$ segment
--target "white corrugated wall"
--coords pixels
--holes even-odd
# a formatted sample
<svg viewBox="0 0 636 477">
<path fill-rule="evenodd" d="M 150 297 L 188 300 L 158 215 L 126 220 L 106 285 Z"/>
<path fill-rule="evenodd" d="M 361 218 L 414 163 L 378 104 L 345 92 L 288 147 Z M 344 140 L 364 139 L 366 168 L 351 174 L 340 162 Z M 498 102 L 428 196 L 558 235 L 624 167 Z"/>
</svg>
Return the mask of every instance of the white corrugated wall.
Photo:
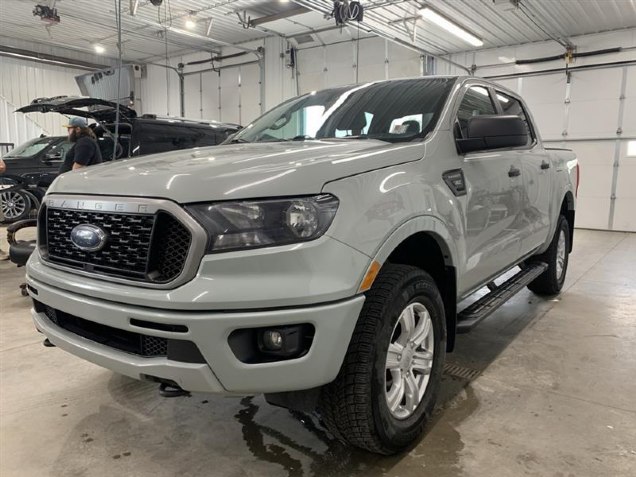
<svg viewBox="0 0 636 477">
<path fill-rule="evenodd" d="M 34 98 L 64 95 L 80 95 L 79 90 L 73 77 L 86 72 L 82 70 L 6 57 L 0 57 L 0 96 L 5 104 L 3 113 L 0 117 L 0 132 L 3 142 L 12 142 L 18 144 L 32 138 L 37 129 L 33 129 L 32 121 L 46 135 L 63 135 L 67 132 L 62 127 L 66 119 L 58 114 L 28 113 L 29 120 L 16 120 L 14 116 L 25 116 L 20 113 L 13 113 L 12 108 L 17 108 L 29 104 Z"/>
</svg>

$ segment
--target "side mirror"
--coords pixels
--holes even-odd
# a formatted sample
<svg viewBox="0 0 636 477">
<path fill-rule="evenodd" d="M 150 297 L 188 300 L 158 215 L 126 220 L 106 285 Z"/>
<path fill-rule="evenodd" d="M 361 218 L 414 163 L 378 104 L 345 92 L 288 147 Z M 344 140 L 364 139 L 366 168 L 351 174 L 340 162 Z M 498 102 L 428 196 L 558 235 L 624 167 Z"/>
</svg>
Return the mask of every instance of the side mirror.
<svg viewBox="0 0 636 477">
<path fill-rule="evenodd" d="M 45 164 L 49 164 L 52 162 L 57 161 L 61 161 L 63 158 L 63 153 L 62 151 L 58 151 L 56 152 L 48 153 L 45 155 L 44 162 Z"/>
<path fill-rule="evenodd" d="M 467 137 L 456 140 L 458 150 L 464 154 L 475 151 L 503 148 L 518 147 L 526 145 L 528 141 L 529 135 L 527 125 L 521 118 L 515 115 L 502 116 L 494 115 L 484 115 L 472 117 L 468 120 L 467 131 Z"/>
</svg>

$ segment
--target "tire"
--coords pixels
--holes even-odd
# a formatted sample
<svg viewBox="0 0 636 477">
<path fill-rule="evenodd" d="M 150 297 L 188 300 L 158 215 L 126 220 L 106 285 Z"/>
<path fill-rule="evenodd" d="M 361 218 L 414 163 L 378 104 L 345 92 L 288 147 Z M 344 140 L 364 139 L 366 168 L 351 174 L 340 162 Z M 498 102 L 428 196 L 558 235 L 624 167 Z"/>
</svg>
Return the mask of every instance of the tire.
<svg viewBox="0 0 636 477">
<path fill-rule="evenodd" d="M 27 218 L 32 208 L 31 200 L 25 192 L 21 190 L 8 190 L 4 192 L 0 192 L 0 207 L 2 207 L 2 215 L 3 219 L 1 223 L 6 224 L 12 223 Z"/>
<path fill-rule="evenodd" d="M 359 318 L 337 379 L 322 388 L 318 407 L 318 411 L 328 429 L 339 439 L 348 444 L 376 453 L 388 455 L 403 450 L 419 437 L 433 410 L 440 385 L 446 350 L 446 328 L 443 302 L 433 279 L 419 268 L 403 265 L 385 264 L 369 292 Z M 412 334 L 407 333 L 408 310 L 413 310 L 411 325 Z M 400 389 L 408 389 L 417 389 L 417 396 L 409 400 L 415 393 L 400 393 Z M 410 346 L 411 340 L 418 342 L 416 347 Z M 391 397 L 393 405 L 393 412 L 388 405 Z M 411 361 L 413 355 L 418 361 Z"/>
<path fill-rule="evenodd" d="M 532 282 L 527 287 L 537 295 L 556 295 L 561 291 L 565 278 L 568 264 L 570 245 L 570 237 L 569 224 L 564 216 L 560 216 L 557 225 L 555 234 L 549 247 L 543 254 L 532 257 L 528 262 L 538 261 L 542 261 L 548 264 L 548 268 Z"/>
</svg>

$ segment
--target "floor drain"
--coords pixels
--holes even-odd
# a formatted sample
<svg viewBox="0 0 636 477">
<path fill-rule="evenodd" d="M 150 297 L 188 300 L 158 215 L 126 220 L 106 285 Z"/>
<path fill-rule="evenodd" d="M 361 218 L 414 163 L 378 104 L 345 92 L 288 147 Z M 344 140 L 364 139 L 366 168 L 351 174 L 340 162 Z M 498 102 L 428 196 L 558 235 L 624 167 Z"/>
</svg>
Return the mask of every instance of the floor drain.
<svg viewBox="0 0 636 477">
<path fill-rule="evenodd" d="M 481 371 L 470 368 L 465 367 L 454 364 L 450 364 L 446 363 L 444 367 L 444 373 L 448 375 L 465 379 L 472 380 L 478 377 Z"/>
</svg>

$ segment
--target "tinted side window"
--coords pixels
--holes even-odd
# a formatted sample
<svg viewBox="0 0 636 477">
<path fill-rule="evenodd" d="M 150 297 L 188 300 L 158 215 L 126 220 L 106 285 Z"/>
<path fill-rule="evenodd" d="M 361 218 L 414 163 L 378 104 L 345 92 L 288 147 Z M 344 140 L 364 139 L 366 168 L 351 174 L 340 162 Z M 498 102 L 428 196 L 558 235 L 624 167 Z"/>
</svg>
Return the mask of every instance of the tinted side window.
<svg viewBox="0 0 636 477">
<path fill-rule="evenodd" d="M 502 92 L 497 91 L 496 97 L 501 107 L 502 111 L 504 115 L 517 115 L 525 122 L 528 129 L 529 134 L 528 145 L 534 141 L 533 132 L 521 103 L 516 99 Z"/>
<path fill-rule="evenodd" d="M 185 125 L 172 125 L 145 123 L 140 131 L 139 136 L 140 149 L 139 154 L 143 155 L 202 146 L 214 145 L 218 142 L 214 131 L 196 127 L 189 127 Z"/>
<path fill-rule="evenodd" d="M 474 116 L 496 114 L 496 110 L 490 96 L 489 90 L 487 88 L 479 86 L 473 86 L 468 89 L 461 102 L 457 115 L 457 120 L 461 133 L 462 137 L 466 138 L 466 130 L 469 119 Z"/>
</svg>

